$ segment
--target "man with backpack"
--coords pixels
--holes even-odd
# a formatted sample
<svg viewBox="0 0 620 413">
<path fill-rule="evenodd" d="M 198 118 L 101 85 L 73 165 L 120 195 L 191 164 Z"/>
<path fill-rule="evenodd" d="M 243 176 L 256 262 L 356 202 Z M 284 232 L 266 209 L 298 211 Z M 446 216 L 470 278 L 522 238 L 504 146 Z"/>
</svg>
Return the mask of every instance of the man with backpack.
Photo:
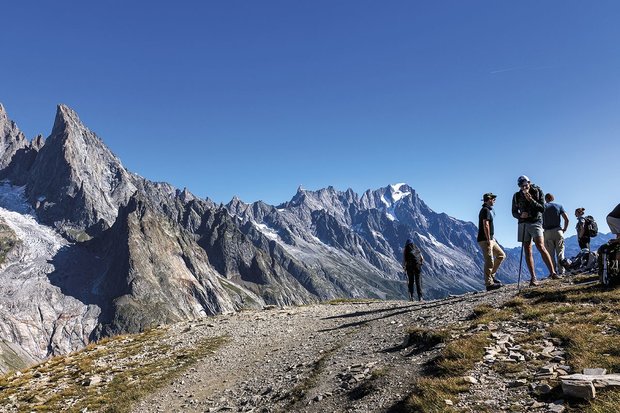
<svg viewBox="0 0 620 413">
<path fill-rule="evenodd" d="M 502 287 L 502 284 L 496 280 L 495 276 L 498 269 L 502 262 L 506 257 L 506 255 L 494 238 L 494 228 L 493 221 L 494 213 L 493 208 L 497 196 L 492 193 L 485 193 L 482 198 L 483 204 L 479 214 L 478 236 L 477 240 L 485 260 L 484 271 L 486 291 L 494 290 Z"/>
<path fill-rule="evenodd" d="M 424 260 L 422 255 L 418 247 L 414 245 L 412 239 L 407 239 L 403 252 L 403 268 L 406 272 L 408 277 L 408 288 L 410 301 L 413 301 L 414 282 L 417 289 L 417 293 L 419 301 L 423 301 L 423 296 L 421 288 L 421 271 Z"/>
<path fill-rule="evenodd" d="M 568 216 L 561 204 L 553 202 L 555 198 L 551 193 L 546 193 L 545 198 L 546 202 L 544 206 L 543 219 L 544 239 L 545 247 L 549 253 L 553 262 L 554 266 L 559 274 L 564 274 L 564 268 L 559 265 L 564 259 L 564 234 L 568 228 L 569 222 Z M 561 218 L 563 218 L 563 226 L 561 226 Z"/>
<path fill-rule="evenodd" d="M 592 215 L 584 216 L 585 208 L 581 207 L 576 209 L 575 214 L 577 218 L 577 222 L 576 229 L 578 240 L 579 247 L 583 250 L 587 250 L 590 251 L 590 244 L 591 238 L 597 236 L 598 232 L 598 226 Z"/>
<path fill-rule="evenodd" d="M 549 254 L 544 245 L 544 236 L 542 224 L 542 214 L 544 211 L 544 205 L 543 192 L 538 186 L 531 184 L 530 179 L 526 176 L 520 176 L 517 182 L 520 190 L 513 195 L 512 202 L 512 214 L 518 221 L 518 241 L 522 242 L 522 246 L 526 259 L 526 263 L 530 272 L 530 286 L 538 286 L 535 272 L 534 261 L 532 253 L 532 240 L 533 240 L 542 257 L 549 271 L 549 278 L 555 279 L 560 278 L 555 272 L 553 263 Z"/>
</svg>

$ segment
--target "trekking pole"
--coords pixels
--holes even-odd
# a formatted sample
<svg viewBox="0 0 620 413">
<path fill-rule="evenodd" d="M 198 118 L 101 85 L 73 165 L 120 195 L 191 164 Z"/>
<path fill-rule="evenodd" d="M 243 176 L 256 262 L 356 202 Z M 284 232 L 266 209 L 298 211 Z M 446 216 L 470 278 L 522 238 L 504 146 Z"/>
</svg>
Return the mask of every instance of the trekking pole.
<svg viewBox="0 0 620 413">
<path fill-rule="evenodd" d="M 518 291 L 520 294 L 520 287 L 521 273 L 522 267 L 523 249 L 523 243 L 522 241 L 521 248 L 520 259 L 518 277 Z"/>
<path fill-rule="evenodd" d="M 518 293 L 520 293 L 520 284 L 522 267 L 523 249 L 523 242 L 524 234 L 522 234 L 521 245 L 520 261 L 519 265 L 518 280 Z M 521 224 L 518 224 L 520 229 Z M 524 228 L 523 231 L 524 233 Z"/>
</svg>

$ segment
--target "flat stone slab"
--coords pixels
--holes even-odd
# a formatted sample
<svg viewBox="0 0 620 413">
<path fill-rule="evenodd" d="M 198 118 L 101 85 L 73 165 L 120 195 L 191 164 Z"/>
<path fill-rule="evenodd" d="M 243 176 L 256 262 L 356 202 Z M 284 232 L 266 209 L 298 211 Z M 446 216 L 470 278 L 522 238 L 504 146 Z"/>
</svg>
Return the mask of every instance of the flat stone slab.
<svg viewBox="0 0 620 413">
<path fill-rule="evenodd" d="M 575 374 L 570 375 L 562 376 L 560 378 L 563 382 L 567 380 L 588 381 L 593 383 L 597 387 L 601 388 L 608 387 L 620 387 L 620 374 L 609 374 L 597 375 Z"/>
<path fill-rule="evenodd" d="M 607 372 L 607 370 L 603 368 L 586 368 L 588 369 L 583 369 L 583 374 L 586 375 L 605 375 Z"/>
</svg>

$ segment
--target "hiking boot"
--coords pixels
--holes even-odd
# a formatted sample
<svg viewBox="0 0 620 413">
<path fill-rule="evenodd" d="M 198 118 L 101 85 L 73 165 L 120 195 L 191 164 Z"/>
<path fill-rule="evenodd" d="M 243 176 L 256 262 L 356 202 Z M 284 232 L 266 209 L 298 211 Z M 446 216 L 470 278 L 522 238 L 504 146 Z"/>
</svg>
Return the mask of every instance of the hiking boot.
<svg viewBox="0 0 620 413">
<path fill-rule="evenodd" d="M 496 283 L 486 286 L 486 291 L 490 291 L 498 289 L 502 287 L 502 284 L 498 283 Z"/>
<path fill-rule="evenodd" d="M 539 286 L 539 283 L 535 280 L 537 279 L 531 279 L 529 285 L 530 287 L 534 287 Z"/>
<path fill-rule="evenodd" d="M 423 297 L 424 296 L 420 295 L 419 294 L 418 299 L 420 302 L 424 301 Z"/>
<path fill-rule="evenodd" d="M 550 273 L 549 278 L 555 280 L 562 278 L 559 275 L 554 273 L 555 274 L 551 274 Z"/>
</svg>

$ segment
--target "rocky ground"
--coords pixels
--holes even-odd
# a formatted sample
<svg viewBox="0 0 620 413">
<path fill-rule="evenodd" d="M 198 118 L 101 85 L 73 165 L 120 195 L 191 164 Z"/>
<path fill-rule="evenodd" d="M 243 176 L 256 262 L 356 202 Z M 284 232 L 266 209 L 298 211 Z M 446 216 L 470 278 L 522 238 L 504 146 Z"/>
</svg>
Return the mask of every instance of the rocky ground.
<svg viewBox="0 0 620 413">
<path fill-rule="evenodd" d="M 456 341 L 483 336 L 484 350 L 466 373 L 456 378 L 466 391 L 435 402 L 432 411 L 494 412 L 578 412 L 564 403 L 557 377 L 576 372 L 567 364 L 561 342 L 548 333 L 552 326 L 535 318 L 525 319 L 513 316 L 484 318 L 484 314 L 497 314 L 496 308 L 515 298 L 517 290 L 514 284 L 496 291 L 475 293 L 424 302 L 388 301 L 353 301 L 288 308 L 268 308 L 261 311 L 246 311 L 159 327 L 139 336 L 127 336 L 91 345 L 86 351 L 50 360 L 34 368 L 0 378 L 0 412 L 59 411 L 96 412 L 123 393 L 145 386 L 139 394 L 140 401 L 130 406 L 128 398 L 121 411 L 148 412 L 386 412 L 391 413 L 415 411 L 408 404 L 418 379 L 428 375 L 432 361 Z M 412 331 L 418 328 L 448 332 L 446 343 L 429 341 L 424 346 L 412 339 Z M 217 344 L 189 360 L 187 355 L 210 341 Z M 142 374 L 147 371 L 160 378 L 155 387 L 149 385 Z M 478 318 L 472 317 L 475 308 Z"/>
<path fill-rule="evenodd" d="M 135 412 L 189 412 L 222 411 L 272 412 L 281 411 L 327 412 L 358 412 L 403 411 L 402 402 L 413 389 L 413 384 L 426 362 L 437 356 L 444 344 L 420 351 L 407 343 L 408 331 L 411 327 L 440 328 L 449 326 L 469 324 L 473 308 L 482 304 L 497 305 L 515 296 L 516 286 L 510 286 L 495 292 L 468 294 L 439 301 L 419 302 L 355 302 L 332 305 L 321 305 L 253 312 L 216 317 L 193 327 L 196 335 L 229 336 L 229 341 L 214 357 L 206 358 L 173 382 L 134 407 Z M 515 336 L 528 332 L 529 327 L 505 323 L 491 324 L 492 336 L 485 359 L 480 361 L 467 379 L 472 383 L 469 394 L 461 400 L 446 400 L 446 404 L 469 411 L 563 411 L 561 402 L 542 403 L 530 396 L 547 390 L 533 372 L 527 377 L 499 377 L 489 366 L 499 360 L 510 359 L 518 362 L 538 355 L 529 353 L 523 354 L 511 346 Z M 549 375 L 562 364 L 561 350 L 547 340 L 541 342 L 541 351 L 549 355 Z"/>
</svg>

